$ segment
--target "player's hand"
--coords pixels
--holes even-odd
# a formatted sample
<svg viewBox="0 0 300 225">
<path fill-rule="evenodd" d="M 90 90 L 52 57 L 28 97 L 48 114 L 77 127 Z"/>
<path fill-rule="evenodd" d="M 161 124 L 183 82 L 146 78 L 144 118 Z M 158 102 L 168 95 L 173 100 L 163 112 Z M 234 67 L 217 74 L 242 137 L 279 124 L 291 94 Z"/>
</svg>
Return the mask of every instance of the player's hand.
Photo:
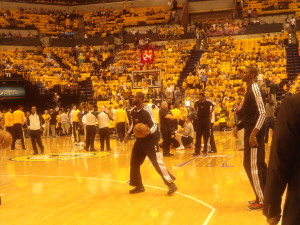
<svg viewBox="0 0 300 225">
<path fill-rule="evenodd" d="M 233 130 L 233 134 L 235 138 L 238 138 L 238 131 L 237 127 L 234 127 Z"/>
<path fill-rule="evenodd" d="M 124 138 L 124 144 L 126 144 L 127 143 L 129 139 L 129 135 L 127 134 Z"/>
<path fill-rule="evenodd" d="M 267 220 L 268 224 L 273 225 L 277 225 L 279 222 L 281 217 L 282 216 L 278 215 L 272 218 L 267 218 Z"/>
<path fill-rule="evenodd" d="M 258 147 L 257 139 L 256 136 L 252 135 L 250 135 L 249 139 L 249 143 L 251 148 Z"/>
</svg>

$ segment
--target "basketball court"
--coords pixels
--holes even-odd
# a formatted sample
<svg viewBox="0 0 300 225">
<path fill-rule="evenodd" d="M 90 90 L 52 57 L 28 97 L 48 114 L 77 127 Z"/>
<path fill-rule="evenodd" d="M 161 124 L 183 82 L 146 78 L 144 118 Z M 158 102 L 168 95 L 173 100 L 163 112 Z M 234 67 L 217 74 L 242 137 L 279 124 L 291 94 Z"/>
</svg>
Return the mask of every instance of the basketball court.
<svg viewBox="0 0 300 225">
<path fill-rule="evenodd" d="M 204 225 L 237 224 L 250 225 L 257 224 L 262 225 L 267 224 L 266 220 L 261 211 L 248 211 L 247 202 L 255 197 L 242 165 L 243 151 L 239 150 L 242 146 L 240 142 L 234 139 L 231 132 L 215 132 L 218 153 L 204 157 L 190 158 L 193 149 L 178 151 L 172 150 L 174 157 L 164 158 L 164 162 L 176 178 L 175 182 L 179 189 L 174 196 L 168 196 L 166 187 L 148 159 L 142 166 L 142 175 L 146 191 L 132 196 L 128 192 L 132 187 L 128 186 L 131 148 L 134 141 L 129 141 L 126 147 L 121 146 L 116 140 L 111 140 L 113 152 L 86 152 L 80 147 L 74 147 L 70 137 L 45 138 L 42 140 L 45 147 L 45 155 L 32 156 L 30 139 L 26 139 L 27 151 L 21 150 L 21 146 L 17 146 L 17 151 L 0 151 L 0 193 L 3 194 L 0 217 L 1 224 L 9 225 L 22 224 L 73 224 L 83 225 L 87 224 L 124 225 Z M 269 145 L 266 145 L 267 159 L 269 154 Z M 99 139 L 94 147 L 99 150 Z"/>
</svg>

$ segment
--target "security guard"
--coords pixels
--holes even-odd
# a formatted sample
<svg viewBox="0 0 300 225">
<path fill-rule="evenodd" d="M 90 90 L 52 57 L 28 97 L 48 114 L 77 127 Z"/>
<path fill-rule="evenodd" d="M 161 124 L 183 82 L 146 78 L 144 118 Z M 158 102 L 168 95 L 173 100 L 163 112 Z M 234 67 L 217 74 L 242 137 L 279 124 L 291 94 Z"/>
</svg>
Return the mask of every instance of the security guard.
<svg viewBox="0 0 300 225">
<path fill-rule="evenodd" d="M 175 138 L 175 132 L 174 121 L 176 121 L 176 119 L 169 110 L 168 107 L 168 103 L 165 101 L 164 100 L 161 104 L 161 108 L 159 112 L 160 123 L 160 127 L 162 135 L 163 141 L 162 145 L 163 149 L 163 156 L 165 157 L 169 157 L 174 155 L 170 153 L 170 148 L 171 144 L 172 134 L 174 134 L 174 137 L 172 138 Z"/>
</svg>

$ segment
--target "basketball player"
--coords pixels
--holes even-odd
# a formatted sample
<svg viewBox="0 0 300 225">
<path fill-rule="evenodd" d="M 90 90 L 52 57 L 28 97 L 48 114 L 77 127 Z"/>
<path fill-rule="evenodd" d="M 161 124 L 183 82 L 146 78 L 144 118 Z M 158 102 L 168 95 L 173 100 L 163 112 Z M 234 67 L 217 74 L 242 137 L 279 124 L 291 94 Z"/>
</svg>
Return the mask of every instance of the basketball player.
<svg viewBox="0 0 300 225">
<path fill-rule="evenodd" d="M 287 192 L 282 219 L 282 225 L 298 225 L 300 222 L 300 210 L 299 203 L 300 197 L 299 193 L 300 187 L 300 150 L 299 146 L 300 134 L 300 94 L 297 94 L 286 98 L 283 102 L 277 119 L 274 133 L 272 143 L 266 184 L 265 193 L 264 208 L 263 213 L 268 219 L 268 223 L 271 225 L 276 225 L 280 221 L 282 197 L 286 187 L 288 187 Z"/>
<path fill-rule="evenodd" d="M 258 86 L 255 82 L 258 73 L 256 68 L 252 67 L 247 67 L 243 72 L 242 76 L 242 80 L 247 84 L 247 88 L 242 107 L 239 113 L 241 116 L 241 121 L 238 125 L 234 127 L 233 132 L 237 138 L 237 131 L 244 128 L 244 167 L 249 179 L 252 186 L 256 195 L 256 200 L 247 202 L 249 203 L 249 210 L 261 210 L 263 207 L 264 195 L 263 193 L 266 181 L 267 166 L 265 162 L 264 130 L 263 126 L 265 118 L 265 109 L 261 93 Z"/>
<path fill-rule="evenodd" d="M 42 134 L 41 128 L 44 121 L 43 117 L 37 114 L 36 112 L 36 108 L 34 105 L 31 109 L 31 114 L 28 118 L 27 123 L 28 127 L 30 130 L 30 135 L 32 146 L 34 151 L 34 155 L 37 155 L 38 153 L 37 147 L 36 144 L 38 144 L 41 150 L 41 154 L 44 154 L 44 147 L 41 140 L 41 132 Z"/>
<path fill-rule="evenodd" d="M 139 193 L 145 191 L 142 181 L 140 170 L 140 167 L 144 161 L 147 155 L 156 170 L 161 176 L 163 180 L 168 187 L 169 188 L 168 195 L 172 195 L 178 189 L 173 182 L 175 179 L 167 170 L 162 160 L 161 152 L 159 154 L 158 141 L 159 134 L 158 133 L 158 128 L 153 118 L 153 115 L 151 109 L 143 105 L 144 99 L 144 94 L 141 92 L 137 92 L 133 100 L 133 104 L 136 107 L 131 111 L 132 122 L 130 127 L 124 140 L 126 143 L 133 128 L 135 124 L 140 123 L 144 124 L 149 128 L 144 131 L 143 137 L 137 138 L 134 144 L 132 151 L 130 166 L 130 180 L 129 185 L 136 187 L 128 192 L 131 194 Z"/>
<path fill-rule="evenodd" d="M 25 119 L 25 115 L 23 111 L 23 106 L 19 105 L 17 110 L 13 112 L 14 125 L 13 126 L 14 133 L 13 138 L 13 142 L 11 148 L 13 150 L 15 150 L 15 143 L 17 139 L 21 139 L 22 149 L 25 150 L 26 150 L 25 145 L 23 132 L 22 127 L 24 125 Z"/>
</svg>

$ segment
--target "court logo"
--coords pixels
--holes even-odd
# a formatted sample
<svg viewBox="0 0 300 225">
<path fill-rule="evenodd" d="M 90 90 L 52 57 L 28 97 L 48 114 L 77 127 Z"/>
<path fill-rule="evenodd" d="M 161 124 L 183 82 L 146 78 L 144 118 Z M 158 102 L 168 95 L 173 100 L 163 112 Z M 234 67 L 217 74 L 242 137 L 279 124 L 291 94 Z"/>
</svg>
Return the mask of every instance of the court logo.
<svg viewBox="0 0 300 225">
<path fill-rule="evenodd" d="M 176 165 L 174 166 L 181 167 L 187 165 L 192 165 L 198 167 L 234 167 L 233 165 L 229 165 L 229 161 L 234 157 L 231 155 L 213 155 L 209 156 L 203 156 L 195 157 L 185 162 Z"/>
<path fill-rule="evenodd" d="M 17 157 L 10 158 L 10 160 L 15 161 L 27 161 L 32 162 L 51 161 L 69 160 L 80 159 L 84 159 L 98 157 L 107 156 L 113 154 L 109 152 L 64 152 L 62 153 L 56 153 L 41 155 L 29 155 Z"/>
</svg>

